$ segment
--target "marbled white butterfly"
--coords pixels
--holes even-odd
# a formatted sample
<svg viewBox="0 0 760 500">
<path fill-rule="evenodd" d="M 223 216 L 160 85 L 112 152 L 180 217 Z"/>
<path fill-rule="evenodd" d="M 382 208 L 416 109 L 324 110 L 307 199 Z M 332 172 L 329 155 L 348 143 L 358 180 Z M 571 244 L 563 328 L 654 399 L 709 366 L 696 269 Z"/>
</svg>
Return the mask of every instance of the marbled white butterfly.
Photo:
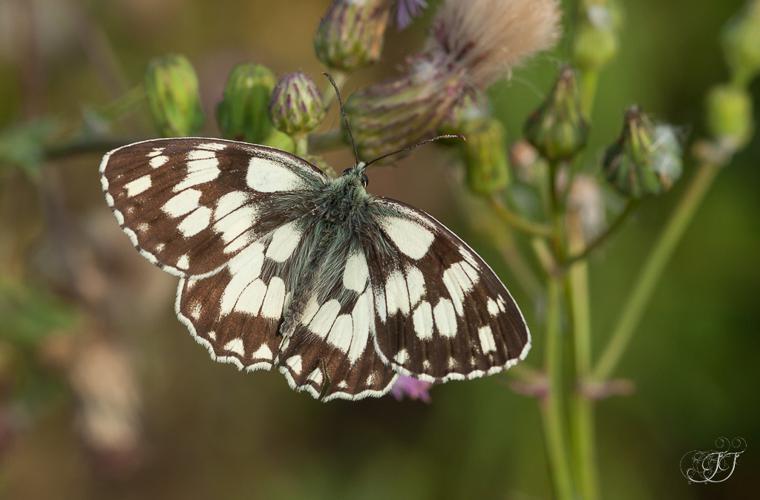
<svg viewBox="0 0 760 500">
<path fill-rule="evenodd" d="M 180 279 L 176 300 L 176 316 L 215 359 L 250 371 L 276 368 L 284 374 L 292 388 L 324 400 L 375 397 L 387 394 L 399 373 L 434 382 L 480 377 L 506 369 L 525 357 L 530 347 L 530 335 L 519 308 L 495 273 L 471 248 L 432 216 L 397 201 L 373 196 L 367 192 L 366 164 L 360 162 L 333 180 L 304 159 L 268 147 L 219 139 L 176 138 L 150 140 L 125 146 L 105 154 L 100 167 L 103 194 L 122 228 L 143 257 Z"/>
</svg>

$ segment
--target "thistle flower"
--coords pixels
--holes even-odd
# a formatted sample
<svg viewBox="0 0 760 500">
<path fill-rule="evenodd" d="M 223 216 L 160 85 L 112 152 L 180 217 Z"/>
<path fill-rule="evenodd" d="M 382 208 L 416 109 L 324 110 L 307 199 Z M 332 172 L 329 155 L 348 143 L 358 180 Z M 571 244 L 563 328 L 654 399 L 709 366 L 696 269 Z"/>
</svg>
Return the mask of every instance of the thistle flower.
<svg viewBox="0 0 760 500">
<path fill-rule="evenodd" d="M 352 71 L 372 64 L 378 61 L 382 52 L 384 35 L 387 27 L 391 3 L 387 0 L 334 0 L 319 25 L 314 41 L 314 46 L 317 57 L 329 68 L 344 71 Z"/>
<path fill-rule="evenodd" d="M 604 171 L 608 181 L 620 192 L 629 197 L 640 198 L 646 195 L 660 194 L 670 189 L 680 176 L 682 171 L 682 149 L 673 128 L 667 125 L 653 123 L 649 117 L 634 106 L 625 113 L 623 130 L 618 141 L 607 150 L 603 162 Z"/>
<path fill-rule="evenodd" d="M 201 106 L 198 81 L 195 71 L 190 63 L 184 56 L 176 55 L 168 55 L 151 60 L 145 74 L 144 83 L 149 109 L 159 133 L 163 136 L 186 136 L 196 134 L 203 125 L 204 118 Z"/>
<path fill-rule="evenodd" d="M 396 150 L 436 134 L 443 124 L 452 122 L 452 115 L 459 104 L 473 94 L 484 90 L 530 55 L 551 46 L 558 39 L 559 12 L 556 0 L 447 0 L 441 7 L 435 19 L 425 49 L 411 57 L 402 75 L 396 78 L 373 85 L 354 94 L 348 100 L 346 109 L 362 156 L 370 158 Z"/>
<path fill-rule="evenodd" d="M 724 30 L 722 36 L 722 43 L 726 59 L 732 70 L 738 83 L 748 83 L 760 70 L 760 0 L 749 0 L 743 12 L 729 23 Z"/>
<path fill-rule="evenodd" d="M 290 135 L 298 135 L 310 132 L 320 124 L 325 115 L 325 109 L 321 95 L 316 85 L 311 78 L 301 72 L 295 72 L 286 75 L 281 78 L 275 87 L 271 97 L 269 111 L 272 122 L 276 128 Z"/>
<path fill-rule="evenodd" d="M 391 393 L 395 399 L 400 401 L 406 398 L 416 400 L 420 400 L 426 403 L 430 403 L 431 399 L 429 394 L 429 390 L 432 385 L 431 383 L 422 381 L 412 377 L 403 375 L 400 375 L 391 389 Z"/>
<path fill-rule="evenodd" d="M 403 29 L 410 25 L 412 21 L 422 13 L 427 6 L 426 0 L 396 0 L 395 6 L 396 10 L 396 25 L 399 30 Z"/>
<path fill-rule="evenodd" d="M 751 138 L 753 130 L 753 105 L 751 96 L 747 90 L 733 85 L 717 85 L 708 93 L 706 107 L 708 129 L 713 137 L 718 140 L 720 144 L 732 150 L 736 150 L 745 145 Z"/>
</svg>

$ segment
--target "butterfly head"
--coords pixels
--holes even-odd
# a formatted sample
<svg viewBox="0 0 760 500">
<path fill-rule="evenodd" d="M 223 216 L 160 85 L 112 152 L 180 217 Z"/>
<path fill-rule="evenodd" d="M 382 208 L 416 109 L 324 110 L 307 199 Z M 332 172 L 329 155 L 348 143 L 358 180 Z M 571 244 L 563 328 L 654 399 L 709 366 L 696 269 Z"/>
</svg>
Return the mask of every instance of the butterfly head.
<svg viewBox="0 0 760 500">
<path fill-rule="evenodd" d="M 348 178 L 349 182 L 353 180 L 355 184 L 360 184 L 364 188 L 366 188 L 368 184 L 368 176 L 366 175 L 366 171 L 367 163 L 359 161 L 354 167 L 347 168 L 342 172 L 342 176 Z"/>
</svg>

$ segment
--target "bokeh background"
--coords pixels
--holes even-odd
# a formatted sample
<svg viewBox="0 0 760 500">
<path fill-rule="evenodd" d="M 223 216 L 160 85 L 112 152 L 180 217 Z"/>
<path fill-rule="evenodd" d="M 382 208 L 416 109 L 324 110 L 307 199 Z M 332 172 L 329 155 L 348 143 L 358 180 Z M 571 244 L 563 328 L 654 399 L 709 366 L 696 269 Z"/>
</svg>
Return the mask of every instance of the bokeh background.
<svg viewBox="0 0 760 500">
<path fill-rule="evenodd" d="M 551 493 L 536 401 L 511 391 L 507 375 L 433 388 L 431 404 L 390 399 L 323 404 L 290 390 L 279 373 L 241 374 L 231 366 L 214 364 L 172 314 L 174 280 L 139 257 L 118 229 L 102 199 L 97 172 L 99 154 L 49 161 L 31 171 L 0 164 L 0 497 L 18 499 L 224 499 L 549 498 Z M 720 176 L 675 255 L 617 375 L 635 382 L 636 393 L 600 402 L 598 412 L 601 483 L 606 499 L 758 498 L 760 459 L 760 403 L 757 386 L 760 351 L 760 141 L 756 140 Z M 97 130 L 107 105 L 140 82 L 147 60 L 170 51 L 188 55 L 199 73 L 205 108 L 210 119 L 231 66 L 244 60 L 265 64 L 279 74 L 300 69 L 319 79 L 322 69 L 312 52 L 312 36 L 328 1 L 200 0 L 0 0 L 0 130 L 43 116 L 63 132 L 85 126 Z M 640 0 L 624 3 L 625 20 L 620 55 L 604 72 L 593 118 L 590 171 L 618 132 L 624 107 L 637 102 L 660 119 L 679 125 L 686 140 L 701 134 L 703 97 L 708 87 L 726 78 L 717 39 L 720 28 L 741 6 L 741 0 Z M 430 147 L 372 175 L 371 190 L 423 207 L 465 236 L 510 284 L 512 274 L 489 239 L 469 225 L 482 206 L 461 201 L 458 166 L 446 153 Z M 684 181 L 671 194 L 647 201 L 634 218 L 592 263 L 594 345 L 601 346 L 648 251 L 683 188 Z M 523 118 L 540 102 L 568 49 L 562 43 L 554 53 L 540 56 L 492 89 L 492 99 L 512 141 L 520 137 Z M 718 485 L 688 485 L 679 471 L 679 459 L 689 450 L 711 447 L 719 436 L 744 437 L 749 445 L 731 479 Z M 404 56 L 423 43 L 429 15 L 402 32 L 390 29 L 383 63 L 353 76 L 346 92 L 391 74 Z M 113 122 L 113 130 L 128 137 L 151 135 L 143 104 Z M 537 336 L 542 328 L 541 308 L 527 292 L 511 286 Z M 350 155 L 342 151 L 327 156 L 338 169 L 350 165 Z M 211 118 L 206 132 L 217 133 Z M 760 84 L 752 90 L 760 103 Z M 326 126 L 338 124 L 333 113 Z"/>
</svg>

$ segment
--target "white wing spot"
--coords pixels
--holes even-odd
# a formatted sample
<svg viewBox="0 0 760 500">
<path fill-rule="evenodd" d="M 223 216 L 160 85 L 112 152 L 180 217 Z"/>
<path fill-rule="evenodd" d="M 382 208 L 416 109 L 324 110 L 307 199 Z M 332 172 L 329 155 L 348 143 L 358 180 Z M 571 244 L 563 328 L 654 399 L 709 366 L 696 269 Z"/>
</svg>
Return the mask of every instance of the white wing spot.
<svg viewBox="0 0 760 500">
<path fill-rule="evenodd" d="M 215 156 L 211 158 L 197 159 L 188 161 L 187 166 L 187 174 L 185 178 L 173 188 L 173 192 L 180 192 L 190 187 L 194 186 L 215 180 L 221 172 L 218 167 L 219 162 Z"/>
<path fill-rule="evenodd" d="M 381 222 L 382 227 L 399 250 L 412 259 L 418 260 L 425 256 L 435 237 L 433 232 L 419 223 L 400 217 L 385 217 Z"/>
<path fill-rule="evenodd" d="M 202 194 L 201 191 L 193 189 L 189 189 L 187 190 L 175 195 L 171 198 L 162 206 L 162 210 L 168 215 L 175 218 L 185 215 L 195 210 L 200 206 L 199 201 Z"/>
<path fill-rule="evenodd" d="M 354 251 L 349 257 L 346 263 L 343 275 L 343 286 L 346 288 L 360 293 L 364 291 L 369 274 L 369 272 L 365 256 L 363 251 Z"/>
<path fill-rule="evenodd" d="M 273 360 L 273 354 L 271 350 L 268 345 L 264 343 L 250 356 L 254 359 L 260 359 Z"/>
<path fill-rule="evenodd" d="M 499 296 L 497 299 L 497 304 L 499 309 L 502 313 L 506 312 L 506 303 L 502 296 Z"/>
<path fill-rule="evenodd" d="M 153 158 L 157 156 L 162 154 L 164 148 L 158 147 L 154 147 L 147 155 L 148 158 Z"/>
<path fill-rule="evenodd" d="M 309 329 L 315 334 L 323 338 L 326 338 L 340 310 L 341 306 L 337 300 L 333 299 L 320 306 L 321 307 L 309 325 Z"/>
<path fill-rule="evenodd" d="M 286 364 L 290 367 L 293 372 L 299 375 L 302 369 L 302 359 L 300 355 L 296 355 L 291 357 L 286 360 Z"/>
<path fill-rule="evenodd" d="M 353 339 L 347 356 L 352 366 L 361 356 L 366 348 L 369 336 L 370 322 L 375 320 L 371 316 L 371 311 L 372 299 L 370 291 L 366 290 L 358 299 L 352 311 L 353 335 Z"/>
<path fill-rule="evenodd" d="M 272 160 L 254 157 L 250 159 L 246 180 L 249 187 L 259 192 L 265 193 L 300 190 L 307 188 L 304 182 L 299 176 L 286 166 L 278 162 Z"/>
<path fill-rule="evenodd" d="M 408 351 L 405 349 L 401 349 L 395 356 L 393 360 L 394 360 L 395 363 L 402 365 L 407 362 L 409 358 Z"/>
<path fill-rule="evenodd" d="M 189 258 L 187 254 L 184 254 L 178 258 L 176 267 L 180 269 L 185 270 L 189 268 Z"/>
<path fill-rule="evenodd" d="M 478 334 L 480 343 L 483 353 L 496 352 L 497 350 L 495 340 L 490 326 L 484 326 L 478 329 Z"/>
<path fill-rule="evenodd" d="M 241 313 L 249 314 L 253 316 L 257 316 L 267 293 L 268 288 L 261 279 L 257 279 L 250 284 L 238 295 L 237 302 L 234 306 L 234 310 Z"/>
<path fill-rule="evenodd" d="M 382 287 L 377 287 L 374 291 L 376 312 L 382 323 L 384 323 L 387 319 L 387 315 L 385 295 Z"/>
<path fill-rule="evenodd" d="M 323 379 L 323 375 L 321 369 L 318 367 L 316 367 L 307 378 L 307 382 L 308 381 L 314 382 L 313 383 L 318 386 L 321 386 Z"/>
<path fill-rule="evenodd" d="M 319 310 L 319 305 L 316 296 L 312 295 L 306 305 L 301 315 L 301 324 L 308 325 Z"/>
<path fill-rule="evenodd" d="M 191 237 L 198 234 L 208 227 L 211 219 L 212 211 L 207 207 L 200 207 L 184 218 L 177 228 L 186 237 Z"/>
<path fill-rule="evenodd" d="M 348 353 L 351 344 L 352 338 L 353 324 L 351 315 L 347 314 L 339 315 L 334 322 L 326 341 L 344 353 Z"/>
<path fill-rule="evenodd" d="M 150 167 L 154 168 L 155 169 L 159 168 L 165 164 L 169 161 L 169 157 L 167 156 L 162 155 L 160 156 L 155 156 L 150 159 L 149 163 Z"/>
<path fill-rule="evenodd" d="M 244 356 L 245 352 L 244 350 L 244 346 L 243 342 L 241 338 L 235 338 L 224 345 L 223 349 L 227 351 L 232 352 L 241 356 Z"/>
<path fill-rule="evenodd" d="M 386 283 L 385 292 L 387 307 L 387 312 L 388 316 L 393 316 L 398 311 L 404 315 L 408 315 L 410 311 L 409 297 L 405 279 L 403 275 L 400 271 L 396 270 L 389 275 Z"/>
<path fill-rule="evenodd" d="M 133 197 L 138 195 L 148 190 L 152 185 L 151 177 L 148 173 L 128 183 L 124 186 L 128 197 Z"/>
<path fill-rule="evenodd" d="M 193 304 L 190 310 L 190 315 L 193 319 L 198 320 L 200 316 L 202 310 L 202 306 L 200 303 L 197 303 Z"/>
<path fill-rule="evenodd" d="M 493 299 L 489 297 L 487 301 L 487 309 L 489 314 L 493 317 L 497 316 L 499 313 L 499 308 L 497 302 L 493 300 Z"/>
<path fill-rule="evenodd" d="M 457 319 L 454 307 L 449 299 L 442 298 L 435 307 L 434 310 L 435 323 L 439 333 L 443 336 L 450 337 L 454 337 L 457 332 Z"/>
<path fill-rule="evenodd" d="M 265 256 L 277 262 L 281 263 L 287 260 L 291 255 L 300 242 L 301 236 L 301 232 L 297 227 L 295 221 L 281 226 L 275 230 Z"/>
<path fill-rule="evenodd" d="M 221 143 L 216 143 L 210 142 L 212 143 L 202 143 L 198 145 L 198 148 L 203 149 L 215 151 L 221 151 L 227 148 L 227 144 Z"/>
<path fill-rule="evenodd" d="M 433 337 L 433 322 L 432 309 L 430 303 L 424 300 L 415 310 L 413 314 L 413 323 L 415 332 L 418 338 L 422 340 L 427 340 Z"/>
<path fill-rule="evenodd" d="M 216 332 L 214 331 L 209 331 L 207 334 L 207 335 L 211 340 L 215 341 L 217 337 Z"/>
<path fill-rule="evenodd" d="M 408 288 L 410 303 L 413 308 L 421 299 L 425 293 L 425 281 L 423 273 L 418 268 L 413 266 L 409 266 L 406 271 L 406 277 Z"/>
<path fill-rule="evenodd" d="M 220 197 L 217 201 L 214 216 L 215 220 L 218 220 L 236 210 L 247 203 L 249 199 L 248 195 L 244 192 L 240 191 L 232 191 Z"/>
<path fill-rule="evenodd" d="M 282 315 L 285 292 L 285 285 L 282 279 L 278 277 L 272 277 L 269 283 L 265 299 L 261 309 L 261 315 L 264 317 L 274 319 L 279 319 Z"/>
</svg>

